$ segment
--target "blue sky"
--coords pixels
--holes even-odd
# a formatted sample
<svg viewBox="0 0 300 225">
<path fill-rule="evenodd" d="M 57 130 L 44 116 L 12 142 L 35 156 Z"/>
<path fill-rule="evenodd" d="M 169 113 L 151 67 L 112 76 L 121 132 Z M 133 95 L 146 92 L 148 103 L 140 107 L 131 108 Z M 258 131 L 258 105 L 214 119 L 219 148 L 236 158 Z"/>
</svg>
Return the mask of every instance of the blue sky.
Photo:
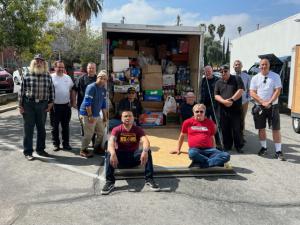
<svg viewBox="0 0 300 225">
<path fill-rule="evenodd" d="M 226 28 L 225 37 L 232 39 L 238 37 L 237 27 L 242 26 L 242 35 L 255 30 L 258 23 L 263 27 L 286 18 L 295 14 L 300 13 L 300 0 L 219 0 L 215 1 L 211 0 L 160 0 L 104 0 L 103 13 L 97 18 L 93 18 L 91 25 L 95 28 L 100 28 L 102 22 L 112 22 L 119 23 L 123 15 L 126 23 L 173 25 L 176 23 L 176 17 L 179 13 L 181 17 L 183 25 L 196 26 L 202 23 L 208 24 L 212 23 L 216 25 L 224 24 Z"/>
</svg>

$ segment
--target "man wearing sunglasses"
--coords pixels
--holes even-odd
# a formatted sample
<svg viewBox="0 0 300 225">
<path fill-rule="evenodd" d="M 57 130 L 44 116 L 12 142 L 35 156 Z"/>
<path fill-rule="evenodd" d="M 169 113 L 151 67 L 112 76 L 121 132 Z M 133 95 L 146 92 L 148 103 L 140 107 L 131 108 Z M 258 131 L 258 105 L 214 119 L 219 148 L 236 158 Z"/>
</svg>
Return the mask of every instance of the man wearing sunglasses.
<svg viewBox="0 0 300 225">
<path fill-rule="evenodd" d="M 272 130 L 273 138 L 275 145 L 275 151 L 276 149 L 275 157 L 283 161 L 285 160 L 284 156 L 281 149 L 280 117 L 279 113 L 278 100 L 282 86 L 280 76 L 274 72 L 270 71 L 270 63 L 268 59 L 262 59 L 260 62 L 260 66 L 261 72 L 254 76 L 251 81 L 250 86 L 250 93 L 251 97 L 255 100 L 255 104 L 259 106 L 262 110 L 253 113 L 255 128 L 259 130 L 258 134 L 261 146 L 261 148 L 258 153 L 261 157 L 267 153 L 266 130 L 266 121 L 268 121 L 269 126 Z"/>
<path fill-rule="evenodd" d="M 215 140 L 214 136 L 216 132 L 216 125 L 212 120 L 205 117 L 206 108 L 204 104 L 196 104 L 193 108 L 193 112 L 194 116 L 184 121 L 182 127 L 177 146 L 176 150 L 169 152 L 172 154 L 180 154 L 180 152 L 185 136 L 189 137 L 188 138 L 189 151 L 188 149 L 189 158 L 193 161 L 193 164 L 199 164 L 200 168 L 205 168 L 217 166 L 224 166 L 224 164 L 230 160 L 230 156 L 227 152 L 223 152 L 215 148 Z"/>
<path fill-rule="evenodd" d="M 222 132 L 224 148 L 227 150 L 231 150 L 233 143 L 235 148 L 239 153 L 243 153 L 242 149 L 243 145 L 242 136 L 240 130 L 241 125 L 242 105 L 242 95 L 244 91 L 244 85 L 241 77 L 232 75 L 230 73 L 228 65 L 224 65 L 220 68 L 221 75 L 222 73 L 222 78 L 217 81 L 215 87 L 215 100 L 219 103 L 220 109 L 220 123 Z"/>
</svg>

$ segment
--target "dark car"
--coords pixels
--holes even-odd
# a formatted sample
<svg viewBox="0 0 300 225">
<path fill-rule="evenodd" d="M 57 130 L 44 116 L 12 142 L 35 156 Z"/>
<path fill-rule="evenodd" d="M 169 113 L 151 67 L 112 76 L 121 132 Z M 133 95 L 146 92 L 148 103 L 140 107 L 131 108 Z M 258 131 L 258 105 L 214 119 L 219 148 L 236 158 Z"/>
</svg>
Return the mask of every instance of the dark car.
<svg viewBox="0 0 300 225">
<path fill-rule="evenodd" d="M 4 91 L 8 93 L 13 93 L 14 88 L 14 84 L 12 75 L 7 72 L 7 71 L 0 67 L 0 91 Z"/>
</svg>

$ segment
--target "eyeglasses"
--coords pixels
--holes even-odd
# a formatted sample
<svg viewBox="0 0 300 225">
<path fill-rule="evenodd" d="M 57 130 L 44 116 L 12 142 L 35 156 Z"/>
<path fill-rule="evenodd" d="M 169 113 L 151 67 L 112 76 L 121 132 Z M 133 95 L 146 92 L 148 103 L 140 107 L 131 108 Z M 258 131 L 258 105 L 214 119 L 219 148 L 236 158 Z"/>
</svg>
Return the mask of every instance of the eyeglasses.
<svg viewBox="0 0 300 225">
<path fill-rule="evenodd" d="M 263 83 L 266 84 L 268 76 L 267 78 L 267 75 L 264 79 Z"/>
<path fill-rule="evenodd" d="M 222 74 L 223 73 L 227 73 L 229 71 L 227 70 L 221 70 L 220 73 Z"/>
<path fill-rule="evenodd" d="M 198 110 L 194 111 L 194 113 L 204 113 L 206 111 L 201 110 Z"/>
</svg>

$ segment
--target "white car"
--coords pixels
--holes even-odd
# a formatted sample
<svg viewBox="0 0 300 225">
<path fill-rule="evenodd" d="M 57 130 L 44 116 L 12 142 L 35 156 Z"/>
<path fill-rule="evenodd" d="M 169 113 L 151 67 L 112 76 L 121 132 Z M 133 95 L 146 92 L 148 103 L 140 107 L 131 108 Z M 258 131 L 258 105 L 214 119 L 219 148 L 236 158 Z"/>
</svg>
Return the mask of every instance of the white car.
<svg viewBox="0 0 300 225">
<path fill-rule="evenodd" d="M 19 85 L 21 82 L 21 77 L 19 71 L 20 70 L 17 70 L 13 72 L 13 80 L 16 85 Z M 27 73 L 29 72 L 29 67 L 22 67 L 22 72 L 23 76 Z"/>
</svg>

